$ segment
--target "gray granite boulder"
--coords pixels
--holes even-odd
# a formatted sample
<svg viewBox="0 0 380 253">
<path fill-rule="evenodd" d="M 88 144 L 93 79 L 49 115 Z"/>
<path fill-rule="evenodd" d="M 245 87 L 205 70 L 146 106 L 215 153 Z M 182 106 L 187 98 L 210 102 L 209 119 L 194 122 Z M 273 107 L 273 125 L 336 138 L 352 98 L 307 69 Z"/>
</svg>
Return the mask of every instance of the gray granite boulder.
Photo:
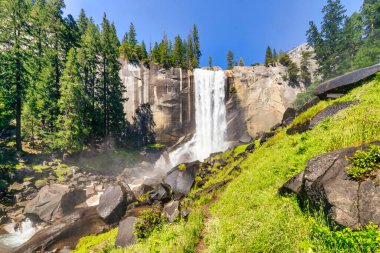
<svg viewBox="0 0 380 253">
<path fill-rule="evenodd" d="M 86 194 L 84 190 L 80 189 L 70 188 L 66 185 L 54 184 L 43 187 L 38 193 L 36 197 L 29 202 L 26 206 L 24 211 L 25 215 L 34 218 L 38 218 L 46 222 L 51 222 L 64 216 L 74 211 L 75 206 L 85 201 L 86 199 Z"/>
</svg>

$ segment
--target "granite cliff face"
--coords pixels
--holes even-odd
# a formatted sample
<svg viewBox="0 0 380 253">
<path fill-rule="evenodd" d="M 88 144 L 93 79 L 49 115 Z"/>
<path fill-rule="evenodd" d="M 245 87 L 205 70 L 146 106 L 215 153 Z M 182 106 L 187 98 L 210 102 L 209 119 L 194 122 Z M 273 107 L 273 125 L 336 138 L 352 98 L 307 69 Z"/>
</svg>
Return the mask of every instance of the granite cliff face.
<svg viewBox="0 0 380 253">
<path fill-rule="evenodd" d="M 136 64 L 132 64 L 121 60 L 122 66 L 120 73 L 120 77 L 126 88 L 126 92 L 124 95 L 127 100 L 124 105 L 124 110 L 129 121 L 132 122 L 135 109 L 142 103 L 150 103 L 156 125 L 157 142 L 169 145 L 173 144 L 182 136 L 191 133 L 194 129 L 194 93 L 193 76 L 191 71 L 178 68 L 173 68 L 168 70 L 162 69 L 158 66 L 154 65 L 147 66 Z"/>
<path fill-rule="evenodd" d="M 250 136 L 255 136 L 257 132 L 269 130 L 271 127 L 280 122 L 286 109 L 291 106 L 297 95 L 299 93 L 305 89 L 305 85 L 301 82 L 297 84 L 291 84 L 285 77 L 288 69 L 280 64 L 275 66 L 267 67 L 261 65 L 250 67 L 235 67 L 231 70 L 226 71 L 228 78 L 228 86 L 230 91 L 234 87 L 236 92 L 230 102 L 235 104 L 235 110 L 231 110 L 236 114 L 239 114 L 240 121 L 244 122 Z M 305 44 L 304 44 L 288 52 L 291 59 L 300 67 L 302 56 L 302 52 L 312 50 Z M 309 70 L 313 77 L 317 67 L 316 62 L 310 58 L 309 63 Z"/>
<path fill-rule="evenodd" d="M 143 65 L 129 63 L 121 60 L 122 66 L 120 77 L 127 90 L 125 94 L 126 100 L 124 107 L 128 120 L 132 121 L 135 109 L 142 103 L 149 103 L 152 109 L 156 126 L 157 141 L 169 146 L 178 141 L 182 136 L 193 133 L 195 128 L 195 105 L 193 73 L 189 70 L 174 68 L 166 70 L 152 64 L 148 67 Z M 228 140 L 232 141 L 237 140 L 248 132 L 250 136 L 255 136 L 257 132 L 269 130 L 274 125 L 280 122 L 285 111 L 295 99 L 297 94 L 305 89 L 304 83 L 292 84 L 284 80 L 287 70 L 283 65 L 278 64 L 272 67 L 266 67 L 261 65 L 252 67 L 235 67 L 231 70 L 226 70 L 227 80 L 226 95 Z M 288 52 L 292 60 L 300 67 L 302 52 L 312 50 L 304 44 Z M 310 71 L 313 75 L 317 67 L 315 61 L 310 60 Z M 236 91 L 231 92 L 234 86 Z"/>
</svg>

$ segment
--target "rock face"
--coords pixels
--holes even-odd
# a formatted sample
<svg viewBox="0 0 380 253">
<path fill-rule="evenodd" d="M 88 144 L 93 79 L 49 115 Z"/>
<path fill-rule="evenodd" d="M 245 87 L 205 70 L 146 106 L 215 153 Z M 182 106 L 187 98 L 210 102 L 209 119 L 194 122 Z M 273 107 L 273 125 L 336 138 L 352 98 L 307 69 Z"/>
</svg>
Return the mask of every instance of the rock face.
<svg viewBox="0 0 380 253">
<path fill-rule="evenodd" d="M 328 94 L 346 93 L 346 91 L 352 89 L 355 85 L 355 84 L 362 80 L 371 76 L 380 71 L 380 64 L 379 64 L 365 68 L 360 69 L 342 76 L 337 77 L 331 80 L 325 82 L 319 85 L 315 91 L 315 95 L 316 95 L 322 98 L 330 96 Z"/>
<path fill-rule="evenodd" d="M 178 68 L 174 68 L 166 70 L 152 64 L 148 67 L 142 65 L 132 64 L 120 59 L 122 66 L 120 73 L 120 77 L 126 88 L 126 92 L 123 96 L 128 99 L 124 105 L 124 110 L 129 121 L 132 122 L 135 109 L 142 103 L 150 103 L 156 125 L 155 129 L 158 143 L 172 145 L 182 136 L 192 132 L 195 126 L 194 95 L 193 75 L 191 71 Z"/>
<path fill-rule="evenodd" d="M 135 110 L 140 104 L 150 103 L 156 125 L 155 131 L 158 142 L 170 146 L 177 142 L 181 136 L 192 134 L 195 129 L 195 113 L 194 80 L 192 71 L 176 68 L 166 70 L 152 64 L 148 67 L 143 65 L 132 64 L 120 59 L 122 66 L 120 73 L 120 77 L 126 88 L 124 109 L 128 120 L 132 121 Z M 236 67 L 232 70 L 226 71 L 227 78 L 226 97 L 227 123 L 227 136 L 229 141 L 236 141 L 247 132 L 251 136 L 255 136 L 256 132 L 266 131 L 276 124 L 281 122 L 283 113 L 291 104 L 298 93 L 304 90 L 304 85 L 301 83 L 294 85 L 283 79 L 288 69 L 278 63 L 275 67 L 256 66 L 252 67 Z M 302 57 L 302 52 L 313 50 L 304 44 L 288 52 L 291 58 L 299 67 Z M 309 69 L 313 76 L 317 67 L 315 62 L 311 57 L 309 61 L 310 65 Z M 236 89 L 236 93 L 231 91 L 232 87 Z"/>
<path fill-rule="evenodd" d="M 380 203 L 380 172 L 376 172 L 374 176 L 362 182 L 353 179 L 348 176 L 346 172 L 346 167 L 350 165 L 346 158 L 353 156 L 358 149 L 364 149 L 369 146 L 365 145 L 366 146 L 348 148 L 335 151 L 317 156 L 308 161 L 305 171 L 296 176 L 284 185 L 280 191 L 281 193 L 290 192 L 297 193 L 302 203 L 309 203 L 311 208 L 315 210 L 320 208 L 324 209 L 325 213 L 329 216 L 338 224 L 346 227 L 355 228 L 367 225 L 370 221 L 378 225 L 380 224 L 380 211 L 379 207 Z M 375 143 L 380 146 L 380 141 Z"/>
<path fill-rule="evenodd" d="M 135 234 L 134 233 L 134 226 L 135 222 L 139 219 L 131 216 L 120 222 L 118 229 L 118 232 L 115 244 L 116 244 L 116 246 L 122 247 L 124 248 L 137 242 L 137 238 Z"/>
<path fill-rule="evenodd" d="M 174 198 L 179 198 L 188 194 L 190 191 L 195 181 L 195 178 L 199 169 L 200 165 L 200 161 L 195 161 L 195 162 L 179 165 L 171 170 L 163 180 L 164 183 L 170 186 L 174 194 Z M 182 170 L 181 168 L 183 165 L 186 167 Z"/>
<path fill-rule="evenodd" d="M 236 110 L 242 112 L 241 120 L 241 124 L 245 125 L 248 132 L 251 136 L 255 136 L 257 132 L 269 130 L 273 126 L 281 122 L 285 110 L 289 107 L 295 99 L 297 94 L 304 90 L 304 83 L 292 84 L 283 78 L 287 72 L 287 68 L 279 64 L 273 67 L 266 67 L 262 65 L 251 67 L 234 67 L 233 70 L 226 71 L 228 78 L 228 86 L 230 90 L 233 86 L 237 91 L 235 100 L 238 105 Z M 307 45 L 303 44 L 288 53 L 295 63 L 300 66 L 302 52 L 311 50 Z M 310 71 L 313 77 L 316 69 L 316 63 L 311 58 L 310 63 Z"/>
<path fill-rule="evenodd" d="M 100 217 L 110 223 L 116 222 L 120 220 L 125 213 L 128 203 L 127 193 L 124 187 L 120 185 L 116 184 L 117 185 L 112 185 L 108 187 L 104 193 L 100 198 L 99 205 L 97 208 L 98 213 Z"/>
<path fill-rule="evenodd" d="M 29 216 L 33 218 L 37 217 L 42 220 L 46 222 L 51 222 L 57 219 L 61 218 L 66 215 L 73 211 L 76 205 L 85 201 L 86 197 L 85 191 L 80 189 L 74 189 L 70 188 L 66 185 L 53 184 L 48 186 L 43 187 L 39 192 L 36 197 L 27 204 L 24 211 L 25 215 Z"/>
</svg>

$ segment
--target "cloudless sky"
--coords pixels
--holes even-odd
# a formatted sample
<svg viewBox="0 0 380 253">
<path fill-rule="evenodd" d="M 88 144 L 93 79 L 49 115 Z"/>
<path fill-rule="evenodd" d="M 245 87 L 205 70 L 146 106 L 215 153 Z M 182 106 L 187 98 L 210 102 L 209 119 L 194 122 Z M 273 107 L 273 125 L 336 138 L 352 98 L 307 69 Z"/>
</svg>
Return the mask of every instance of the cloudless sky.
<svg viewBox="0 0 380 253">
<path fill-rule="evenodd" d="M 263 62 L 267 45 L 287 51 L 307 41 L 305 35 L 310 20 L 320 23 L 322 19 L 321 10 L 328 0 L 106 0 L 65 0 L 66 6 L 65 14 L 71 14 L 77 19 L 81 8 L 85 9 L 86 14 L 93 17 L 95 22 L 100 25 L 104 12 L 110 20 L 115 22 L 119 38 L 129 29 L 130 22 L 134 22 L 139 42 L 144 39 L 149 48 L 149 42 L 160 41 L 165 32 L 171 40 L 178 34 L 183 38 L 187 38 L 193 24 L 197 24 L 199 30 L 202 54 L 201 65 L 204 66 L 208 64 L 208 57 L 212 56 L 214 64 L 226 68 L 226 57 L 228 50 L 233 50 L 236 60 L 243 56 L 246 65 L 258 62 Z M 359 10 L 363 0 L 340 0 L 346 7 L 348 15 Z"/>
</svg>

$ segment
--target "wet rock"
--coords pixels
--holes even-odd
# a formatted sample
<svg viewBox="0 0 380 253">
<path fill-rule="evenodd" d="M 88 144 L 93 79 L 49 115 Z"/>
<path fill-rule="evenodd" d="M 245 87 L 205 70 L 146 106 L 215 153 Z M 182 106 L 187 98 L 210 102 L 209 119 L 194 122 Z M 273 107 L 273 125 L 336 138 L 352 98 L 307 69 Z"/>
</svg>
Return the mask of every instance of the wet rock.
<svg viewBox="0 0 380 253">
<path fill-rule="evenodd" d="M 292 194 L 298 194 L 300 191 L 302 186 L 304 174 L 304 171 L 302 171 L 288 181 L 280 188 L 279 193 L 283 195 Z"/>
<path fill-rule="evenodd" d="M 134 233 L 135 231 L 134 226 L 135 222 L 139 220 L 135 217 L 131 216 L 120 222 L 118 229 L 117 239 L 116 237 L 115 245 L 121 247 L 125 248 L 126 247 L 134 244 L 137 242 L 137 238 L 135 234 Z"/>
<path fill-rule="evenodd" d="M 173 223 L 180 215 L 179 204 L 180 204 L 179 201 L 171 201 L 165 205 L 163 210 L 166 218 L 169 223 Z"/>
<path fill-rule="evenodd" d="M 185 168 L 183 169 L 180 168 L 181 164 L 172 169 L 163 180 L 164 183 L 170 186 L 174 194 L 175 199 L 176 198 L 180 198 L 188 194 L 190 191 L 195 181 L 195 178 L 199 169 L 200 165 L 200 161 L 196 161 L 191 163 L 185 164 Z"/>
<path fill-rule="evenodd" d="M 77 204 L 81 203 L 85 201 L 85 191 L 78 189 L 72 189 L 65 185 L 54 184 L 47 186 L 43 187 L 38 193 L 36 197 L 27 204 L 24 211 L 25 215 L 34 218 L 38 217 L 40 219 L 46 222 L 50 222 L 62 217 L 72 212 Z"/>
<path fill-rule="evenodd" d="M 100 198 L 99 205 L 97 208 L 97 211 L 100 217 L 109 223 L 113 223 L 119 221 L 125 213 L 128 205 L 128 200 L 126 190 L 125 188 L 118 184 L 112 185 L 107 188 L 104 193 Z"/>
</svg>

